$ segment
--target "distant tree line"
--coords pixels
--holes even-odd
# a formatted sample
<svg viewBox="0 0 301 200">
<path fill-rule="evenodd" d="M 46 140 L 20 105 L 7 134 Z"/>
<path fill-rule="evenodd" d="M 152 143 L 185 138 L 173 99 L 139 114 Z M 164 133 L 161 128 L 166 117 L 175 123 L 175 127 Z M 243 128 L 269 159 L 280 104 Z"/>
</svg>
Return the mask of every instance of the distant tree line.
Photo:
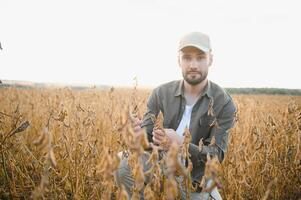
<svg viewBox="0 0 301 200">
<path fill-rule="evenodd" d="M 260 94 L 277 95 L 301 95 L 301 89 L 294 89 L 276 88 L 224 88 L 231 94 Z"/>
<path fill-rule="evenodd" d="M 294 89 L 276 88 L 225 88 L 225 90 L 229 92 L 231 94 L 254 94 L 254 95 L 258 94 L 277 95 L 292 95 L 301 96 L 301 89 Z M 9 87 L 14 87 L 22 89 L 41 88 L 47 88 L 42 84 L 36 84 L 35 86 L 31 86 L 14 84 L 9 84 L 1 83 L 1 79 L 0 82 L 0 88 Z M 91 87 L 79 86 L 69 86 L 70 89 L 79 90 L 91 89 Z M 111 87 L 108 86 L 103 85 L 105 86 L 95 86 L 96 89 L 107 90 Z"/>
</svg>

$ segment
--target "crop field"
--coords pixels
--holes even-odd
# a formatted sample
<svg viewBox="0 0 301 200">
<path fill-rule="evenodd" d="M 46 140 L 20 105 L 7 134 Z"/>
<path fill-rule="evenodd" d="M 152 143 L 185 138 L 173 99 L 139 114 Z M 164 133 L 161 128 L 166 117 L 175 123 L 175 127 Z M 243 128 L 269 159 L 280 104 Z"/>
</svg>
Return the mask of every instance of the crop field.
<svg viewBox="0 0 301 200">
<path fill-rule="evenodd" d="M 185 141 L 181 149 L 175 146 L 159 162 L 157 148 L 153 146 L 150 162 L 153 166 L 150 171 L 143 172 L 139 159 L 145 148 L 150 146 L 143 136 L 136 137 L 131 128 L 129 115 L 134 114 L 141 118 L 146 108 L 146 103 L 151 90 L 121 88 L 106 90 L 91 89 L 78 91 L 67 88 L 57 89 L 31 89 L 1 88 L 0 93 L 0 199 L 128 199 L 124 186 L 118 187 L 115 180 L 115 173 L 118 168 L 121 157 L 128 156 L 129 163 L 132 168 L 135 182 L 132 199 L 139 199 L 139 191 L 143 190 L 145 199 L 179 199 L 178 185 L 174 177 L 181 174 L 185 180 L 185 188 L 193 190 L 189 175 L 192 165 L 185 167 L 177 163 L 177 155 L 179 151 L 188 159 L 187 146 L 189 142 L 189 132 L 185 132 Z M 221 164 L 214 158 L 207 157 L 205 176 L 213 179 L 214 186 L 218 186 L 223 199 L 231 200 L 284 199 L 301 199 L 301 96 L 232 95 L 238 109 L 235 126 L 231 130 L 230 141 L 225 159 Z M 156 118 L 156 127 L 162 126 L 162 119 Z M 168 173 L 162 173 L 162 164 L 168 167 Z M 144 181 L 147 176 L 152 180 L 145 186 Z M 215 145 L 213 140 L 210 145 Z"/>
</svg>

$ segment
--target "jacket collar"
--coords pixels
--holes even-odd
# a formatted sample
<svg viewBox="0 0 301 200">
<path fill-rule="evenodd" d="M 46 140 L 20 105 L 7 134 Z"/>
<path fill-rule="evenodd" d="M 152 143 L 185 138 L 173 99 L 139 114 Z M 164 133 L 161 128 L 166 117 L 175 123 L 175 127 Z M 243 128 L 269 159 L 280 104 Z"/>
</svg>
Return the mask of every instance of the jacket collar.
<svg viewBox="0 0 301 200">
<path fill-rule="evenodd" d="M 184 92 L 183 83 L 185 81 L 181 80 L 179 81 L 177 81 L 176 84 L 175 95 L 173 96 L 180 96 L 180 95 L 184 96 Z"/>
<path fill-rule="evenodd" d="M 175 90 L 175 95 L 173 96 L 183 96 L 184 98 L 184 80 L 181 80 L 177 82 L 177 86 Z M 202 96 L 206 95 L 210 98 L 213 98 L 213 93 L 212 89 L 211 82 L 210 80 L 207 80 L 207 84 L 202 95 Z"/>
</svg>

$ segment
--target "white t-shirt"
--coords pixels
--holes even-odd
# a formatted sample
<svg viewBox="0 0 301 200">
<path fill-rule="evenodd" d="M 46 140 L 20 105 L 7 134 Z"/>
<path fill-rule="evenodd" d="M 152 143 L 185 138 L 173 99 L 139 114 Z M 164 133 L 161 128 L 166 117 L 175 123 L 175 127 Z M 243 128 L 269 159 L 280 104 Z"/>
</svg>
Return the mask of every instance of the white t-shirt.
<svg viewBox="0 0 301 200">
<path fill-rule="evenodd" d="M 176 131 L 178 135 L 182 138 L 185 130 L 185 126 L 186 127 L 189 129 L 190 122 L 192 109 L 193 109 L 193 105 L 186 105 L 185 108 L 181 121 Z"/>
</svg>

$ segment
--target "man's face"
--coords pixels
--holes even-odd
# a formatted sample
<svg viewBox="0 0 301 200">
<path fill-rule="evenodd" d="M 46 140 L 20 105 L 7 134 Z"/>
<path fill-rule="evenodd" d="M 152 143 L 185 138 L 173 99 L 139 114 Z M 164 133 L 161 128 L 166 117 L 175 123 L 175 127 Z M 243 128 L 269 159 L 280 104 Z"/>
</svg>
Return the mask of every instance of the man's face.
<svg viewBox="0 0 301 200">
<path fill-rule="evenodd" d="M 212 56 L 210 53 L 206 53 L 194 47 L 184 47 L 179 53 L 179 61 L 178 59 L 179 64 L 182 69 L 182 74 L 185 81 L 191 85 L 196 85 L 200 83 L 204 80 L 205 80 L 208 74 L 208 69 L 212 62 Z"/>
</svg>

